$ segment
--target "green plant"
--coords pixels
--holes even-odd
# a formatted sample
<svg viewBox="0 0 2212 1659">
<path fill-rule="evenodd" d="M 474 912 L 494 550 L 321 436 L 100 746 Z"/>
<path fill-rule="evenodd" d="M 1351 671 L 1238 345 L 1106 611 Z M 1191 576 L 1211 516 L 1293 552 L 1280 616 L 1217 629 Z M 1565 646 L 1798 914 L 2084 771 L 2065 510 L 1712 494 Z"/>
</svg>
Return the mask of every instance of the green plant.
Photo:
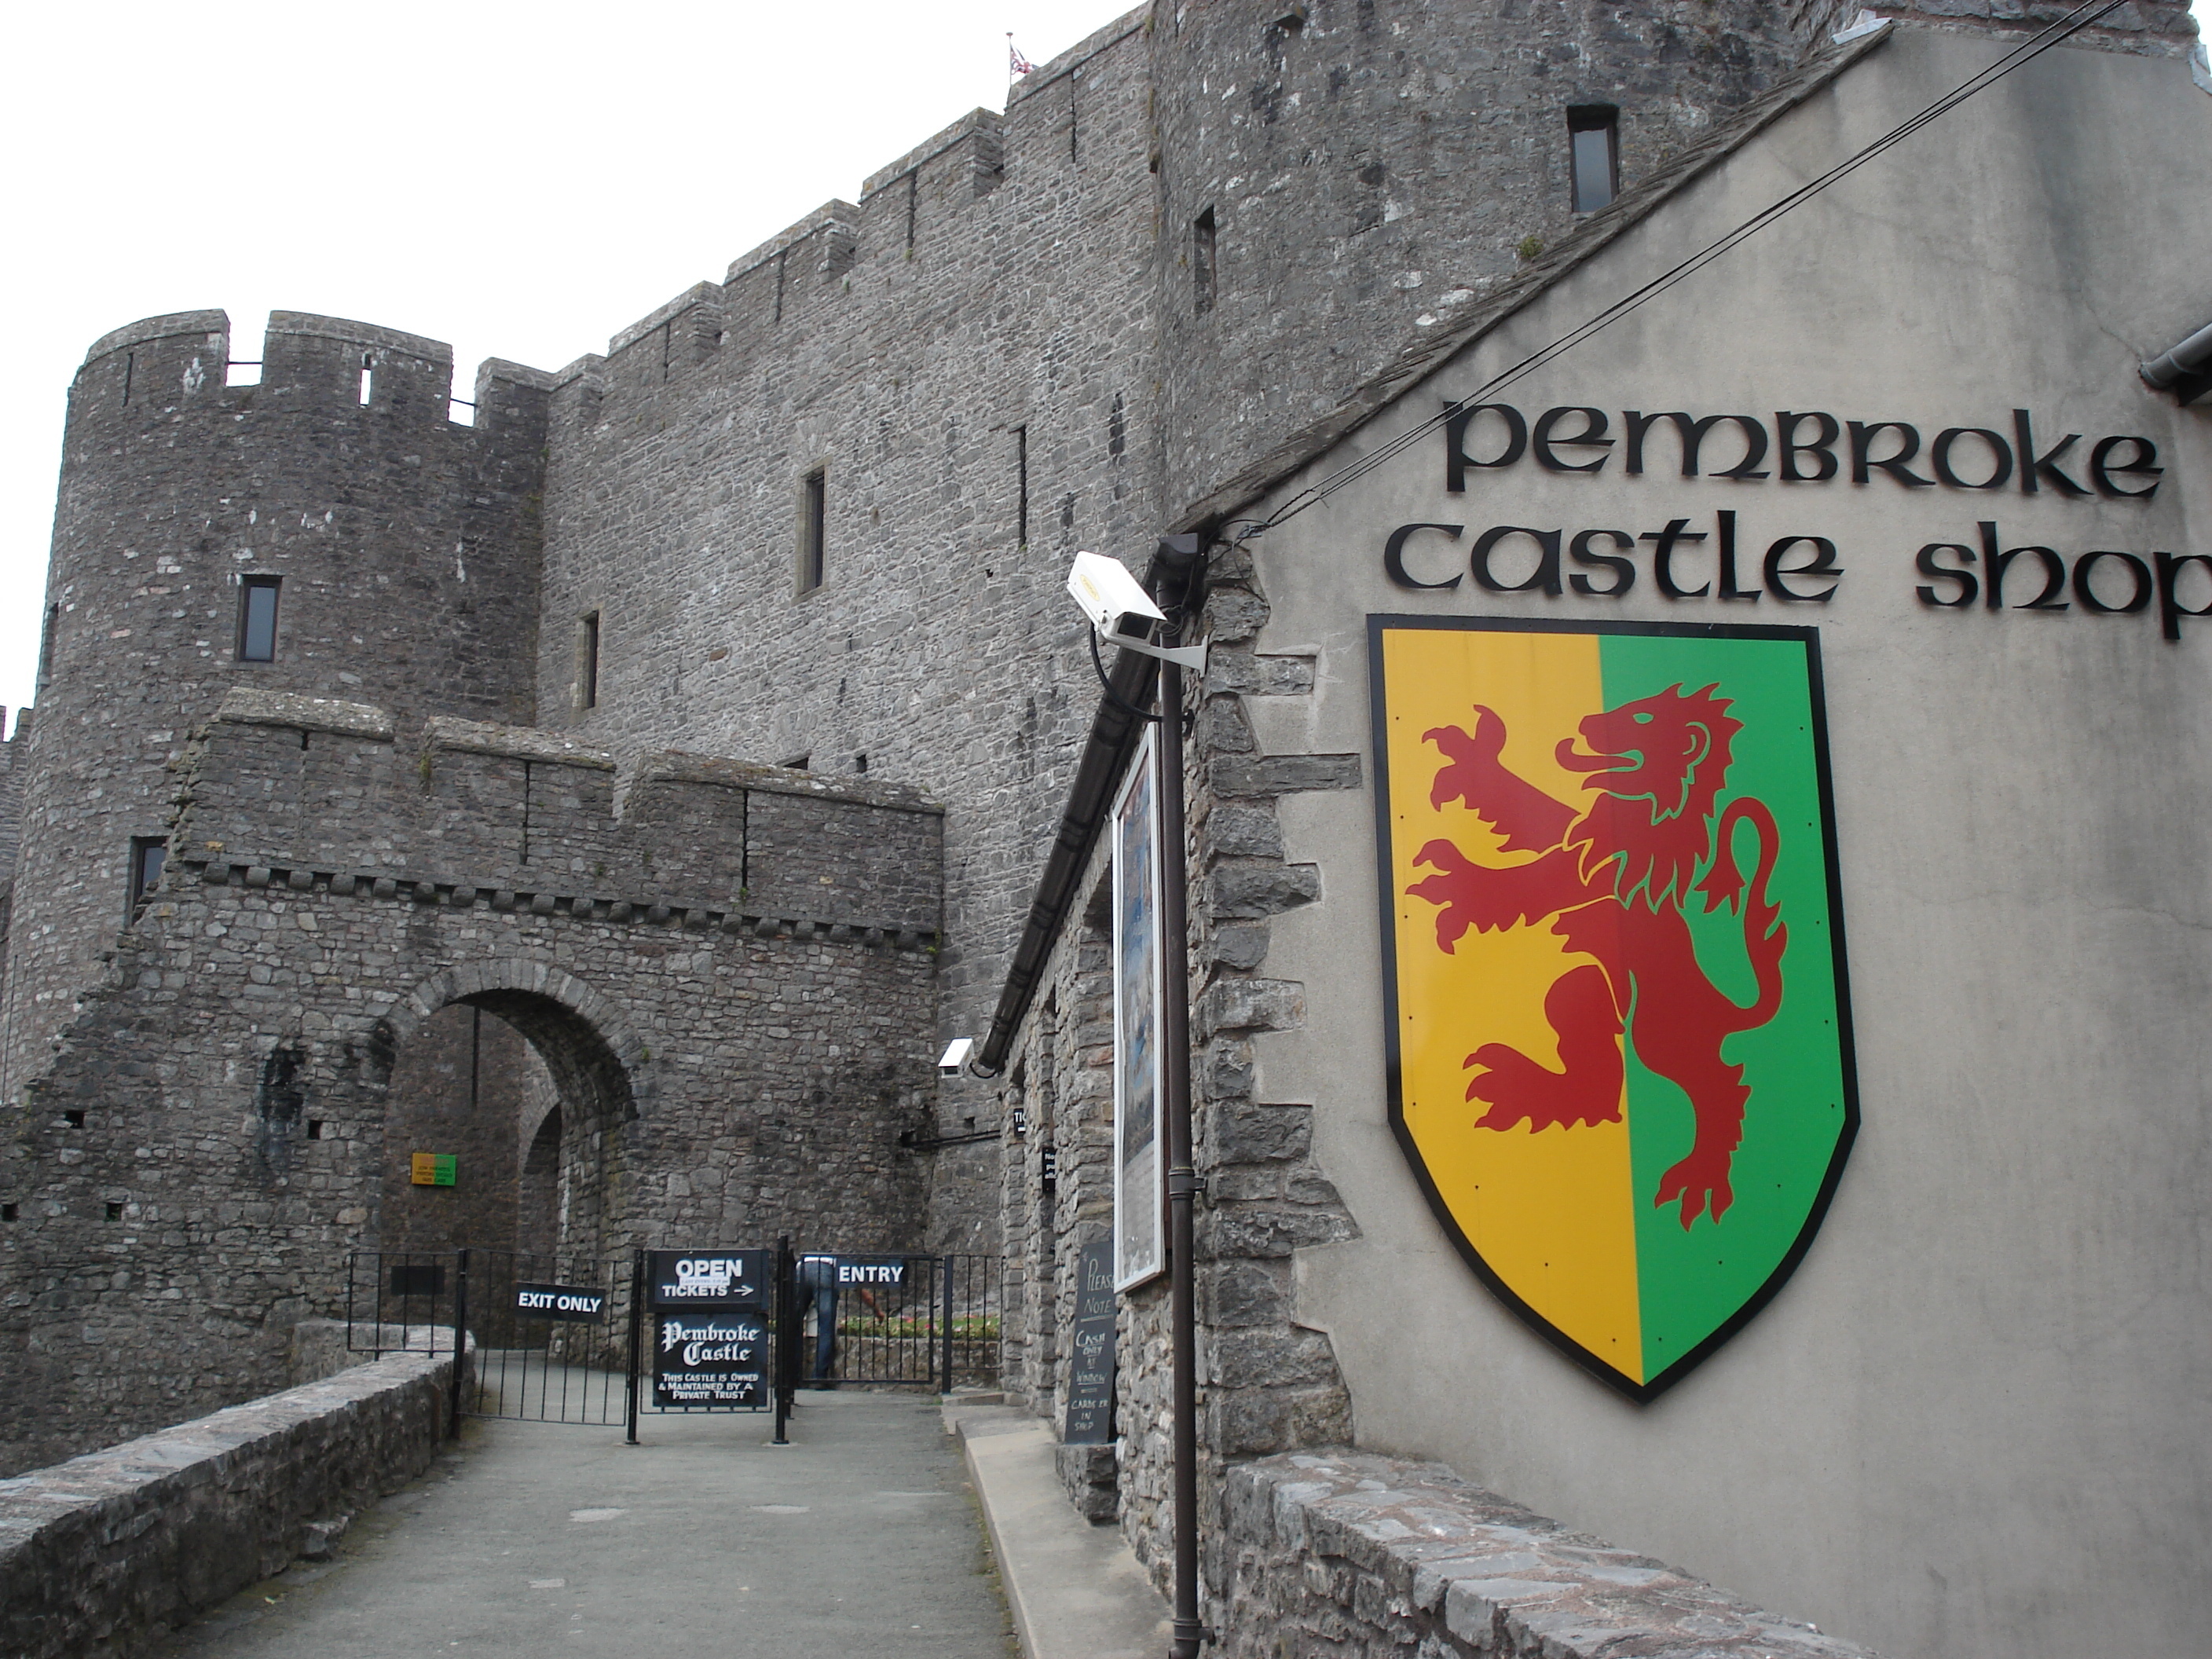
<svg viewBox="0 0 2212 1659">
<path fill-rule="evenodd" d="M 1517 246 L 1516 252 L 1522 261 L 1534 261 L 1544 250 L 1544 244 L 1540 238 L 1531 233 L 1523 238 Z"/>
</svg>

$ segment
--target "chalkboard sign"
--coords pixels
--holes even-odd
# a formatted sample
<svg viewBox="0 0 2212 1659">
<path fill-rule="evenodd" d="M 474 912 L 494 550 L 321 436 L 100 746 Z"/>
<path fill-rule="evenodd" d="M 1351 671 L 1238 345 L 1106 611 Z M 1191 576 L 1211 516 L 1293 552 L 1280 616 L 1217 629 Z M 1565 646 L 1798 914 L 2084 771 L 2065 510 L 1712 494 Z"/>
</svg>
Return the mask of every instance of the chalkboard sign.
<svg viewBox="0 0 2212 1659">
<path fill-rule="evenodd" d="M 1114 1280 L 1114 1246 L 1110 1237 L 1087 1246 L 1079 1259 L 1078 1291 L 1071 1345 L 1071 1364 L 1063 1442 L 1068 1444 L 1107 1444 L 1112 1442 L 1113 1398 L 1115 1368 L 1115 1344 L 1117 1307 Z"/>
<path fill-rule="evenodd" d="M 758 1407 L 764 1404 L 768 1324 L 757 1309 L 734 1312 L 660 1313 L 655 1318 L 654 1403 L 659 1407 Z"/>
</svg>

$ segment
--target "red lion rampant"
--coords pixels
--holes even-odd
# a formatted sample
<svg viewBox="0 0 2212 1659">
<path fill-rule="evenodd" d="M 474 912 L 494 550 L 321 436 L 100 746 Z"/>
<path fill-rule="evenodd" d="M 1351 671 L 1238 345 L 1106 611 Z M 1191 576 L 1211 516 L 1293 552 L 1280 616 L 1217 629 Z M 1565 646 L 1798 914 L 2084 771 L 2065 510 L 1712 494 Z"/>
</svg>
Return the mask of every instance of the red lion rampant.
<svg viewBox="0 0 2212 1659">
<path fill-rule="evenodd" d="M 1503 1131 L 1525 1121 L 1533 1130 L 1620 1120 L 1626 1029 L 1643 1064 L 1684 1090 L 1695 1110 L 1692 1148 L 1662 1177 L 1654 1204 L 1679 1200 L 1685 1229 L 1708 1209 L 1717 1222 L 1734 1201 L 1729 1177 L 1750 1091 L 1720 1053 L 1724 1037 L 1767 1024 L 1780 1007 L 1786 931 L 1766 893 L 1780 839 L 1773 814 L 1756 798 L 1736 798 L 1715 818 L 1715 804 L 1731 763 L 1731 738 L 1743 728 L 1714 685 L 1687 693 L 1679 685 L 1585 719 L 1556 751 L 1560 765 L 1589 775 L 1583 787 L 1595 796 L 1579 814 L 1503 767 L 1504 720 L 1479 705 L 1474 734 L 1447 726 L 1424 733 L 1447 757 L 1430 791 L 1432 806 L 1459 799 L 1503 838 L 1503 851 L 1537 856 L 1508 866 L 1475 864 L 1449 839 L 1429 841 L 1413 861 L 1437 871 L 1407 890 L 1437 906 L 1437 946 L 1449 955 L 1470 927 L 1483 933 L 1547 921 L 1572 951 L 1596 959 L 1565 970 L 1547 990 L 1544 1009 L 1558 1037 L 1559 1072 L 1503 1043 L 1486 1043 L 1462 1063 L 1477 1068 L 1466 1097 L 1490 1106 L 1476 1126 Z M 1757 995 L 1741 1008 L 1713 986 L 1698 964 L 1682 908 L 1698 869 L 1710 865 L 1696 886 L 1709 913 L 1724 902 L 1741 915 Z M 1733 854 L 1732 834 L 1746 820 L 1756 827 L 1759 859 L 1747 892 Z"/>
</svg>

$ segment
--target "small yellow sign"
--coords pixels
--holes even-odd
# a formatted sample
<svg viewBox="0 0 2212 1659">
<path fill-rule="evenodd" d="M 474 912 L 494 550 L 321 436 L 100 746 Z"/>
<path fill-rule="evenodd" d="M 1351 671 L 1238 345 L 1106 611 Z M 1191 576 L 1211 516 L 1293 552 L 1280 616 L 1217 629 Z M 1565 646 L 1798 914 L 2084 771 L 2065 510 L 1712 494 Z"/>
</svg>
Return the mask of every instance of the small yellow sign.
<svg viewBox="0 0 2212 1659">
<path fill-rule="evenodd" d="M 456 1184 L 457 1158 L 453 1155 L 416 1152 L 411 1155 L 411 1184 L 425 1186 L 453 1186 Z"/>
</svg>

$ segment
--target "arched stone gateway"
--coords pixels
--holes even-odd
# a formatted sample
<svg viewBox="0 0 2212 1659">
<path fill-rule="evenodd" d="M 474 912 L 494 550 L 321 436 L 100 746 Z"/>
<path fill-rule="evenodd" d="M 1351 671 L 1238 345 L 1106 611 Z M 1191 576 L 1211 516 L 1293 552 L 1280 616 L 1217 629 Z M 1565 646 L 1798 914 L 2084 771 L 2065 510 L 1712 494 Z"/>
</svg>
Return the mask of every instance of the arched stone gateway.
<svg viewBox="0 0 2212 1659">
<path fill-rule="evenodd" d="M 270 693 L 234 692 L 188 752 L 163 881 L 118 945 L 110 982 L 87 1000 L 29 1098 L 19 1133 L 22 1200 L 40 1212 L 0 1267 L 0 1294 L 16 1310 L 0 1371 L 14 1468 L 170 1422 L 281 1384 L 290 1327 L 304 1316 L 342 1314 L 349 1253 L 358 1247 L 532 1246 L 590 1256 L 654 1243 L 764 1242 L 787 1230 L 816 1243 L 885 1247 L 921 1242 L 927 1172 L 898 1137 L 928 1121 L 940 812 L 905 790 L 827 786 L 781 769 L 663 753 L 638 768 L 616 818 L 611 763 L 599 752 L 508 728 L 432 720 L 417 749 L 401 752 L 383 710 Z M 453 1158 L 453 1185 L 416 1188 L 408 1176 L 415 1152 Z"/>
<path fill-rule="evenodd" d="M 614 1000 L 570 974 L 524 959 L 491 959 L 441 972 L 422 984 L 387 1017 L 395 1057 L 383 1115 L 387 1150 L 375 1238 L 385 1250 L 446 1250 L 469 1244 L 540 1255 L 599 1257 L 606 1252 L 607 1192 L 619 1176 L 620 1129 L 639 1115 L 633 1071 L 651 1051 Z M 410 1152 L 433 1150 L 471 1166 L 471 1179 L 453 1188 L 413 1183 Z"/>
</svg>

